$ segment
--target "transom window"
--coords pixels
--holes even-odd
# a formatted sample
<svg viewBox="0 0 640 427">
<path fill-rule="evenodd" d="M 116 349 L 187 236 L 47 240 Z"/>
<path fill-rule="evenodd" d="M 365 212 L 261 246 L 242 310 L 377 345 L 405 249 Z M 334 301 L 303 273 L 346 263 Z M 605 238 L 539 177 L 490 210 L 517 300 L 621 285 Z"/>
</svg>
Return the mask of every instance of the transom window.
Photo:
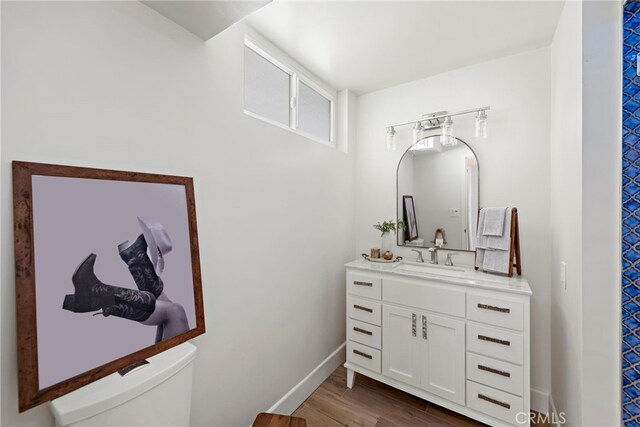
<svg viewBox="0 0 640 427">
<path fill-rule="evenodd" d="M 288 65 L 280 61 L 250 40 L 245 39 L 244 62 L 244 112 L 253 117 L 266 121 L 277 126 L 286 128 L 316 141 L 335 146 L 334 123 L 335 95 L 322 88 L 320 85 Z"/>
</svg>

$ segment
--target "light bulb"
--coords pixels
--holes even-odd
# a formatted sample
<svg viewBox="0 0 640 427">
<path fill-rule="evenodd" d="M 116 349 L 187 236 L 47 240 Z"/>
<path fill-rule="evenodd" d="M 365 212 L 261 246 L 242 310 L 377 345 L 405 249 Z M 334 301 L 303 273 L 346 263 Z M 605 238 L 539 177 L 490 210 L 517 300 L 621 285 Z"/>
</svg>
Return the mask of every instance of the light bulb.
<svg viewBox="0 0 640 427">
<path fill-rule="evenodd" d="M 413 139 L 414 143 L 420 141 L 423 137 L 423 127 L 421 123 L 422 122 L 416 122 L 413 129 Z"/>
<path fill-rule="evenodd" d="M 475 121 L 475 137 L 478 138 L 486 139 L 487 135 L 488 119 L 485 111 L 483 110 L 478 112 Z"/>
<path fill-rule="evenodd" d="M 457 144 L 456 140 L 453 133 L 453 121 L 450 116 L 447 116 L 441 126 L 442 135 L 441 140 L 441 146 L 452 146 Z"/>
<path fill-rule="evenodd" d="M 395 140 L 395 136 L 396 132 L 393 126 L 392 126 L 388 128 L 387 127 L 386 142 L 386 148 L 391 150 L 395 150 L 397 148 Z"/>
</svg>

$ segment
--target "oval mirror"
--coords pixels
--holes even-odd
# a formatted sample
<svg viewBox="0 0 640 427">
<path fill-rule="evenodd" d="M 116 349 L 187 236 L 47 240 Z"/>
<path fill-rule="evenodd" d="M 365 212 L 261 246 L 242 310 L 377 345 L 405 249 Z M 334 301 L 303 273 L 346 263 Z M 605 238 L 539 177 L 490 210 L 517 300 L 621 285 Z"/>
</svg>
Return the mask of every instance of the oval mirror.
<svg viewBox="0 0 640 427">
<path fill-rule="evenodd" d="M 398 245 L 410 247 L 431 247 L 438 244 L 442 249 L 471 251 L 475 250 L 476 231 L 479 205 L 479 168 L 477 158 L 469 146 L 462 139 L 433 135 L 419 141 L 406 150 L 399 163 L 397 170 L 397 217 L 402 218 L 405 223 L 405 229 L 398 232 Z"/>
</svg>

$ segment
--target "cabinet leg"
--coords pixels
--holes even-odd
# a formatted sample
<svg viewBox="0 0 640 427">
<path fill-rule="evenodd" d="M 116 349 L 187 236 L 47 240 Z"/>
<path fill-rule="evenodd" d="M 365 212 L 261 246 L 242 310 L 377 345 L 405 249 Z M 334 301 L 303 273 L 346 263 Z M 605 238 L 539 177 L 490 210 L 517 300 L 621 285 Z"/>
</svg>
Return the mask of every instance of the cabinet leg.
<svg viewBox="0 0 640 427">
<path fill-rule="evenodd" d="M 355 371 L 351 369 L 347 369 L 347 386 L 349 389 L 353 388 L 353 387 L 355 380 Z"/>
</svg>

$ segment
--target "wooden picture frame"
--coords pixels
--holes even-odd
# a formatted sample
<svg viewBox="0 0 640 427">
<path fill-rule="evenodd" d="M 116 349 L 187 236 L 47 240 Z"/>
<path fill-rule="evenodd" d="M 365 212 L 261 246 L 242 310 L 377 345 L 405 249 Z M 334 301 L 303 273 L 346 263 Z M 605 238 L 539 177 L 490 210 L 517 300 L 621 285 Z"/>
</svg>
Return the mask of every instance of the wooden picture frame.
<svg viewBox="0 0 640 427">
<path fill-rule="evenodd" d="M 419 237 L 418 232 L 416 216 L 415 211 L 415 206 L 413 196 L 407 195 L 403 195 L 403 215 L 406 228 L 407 232 L 407 240 L 411 241 L 416 239 Z"/>
<path fill-rule="evenodd" d="M 204 333 L 205 327 L 193 178 L 13 161 L 13 188 L 18 358 L 19 412 L 24 411 L 65 394 Z M 151 279 L 141 285 L 123 256 L 124 251 L 135 249 L 144 260 L 148 277 L 162 277 L 161 281 L 154 279 L 155 291 L 146 288 Z M 58 363 L 49 341 L 73 347 L 62 349 L 65 361 L 78 357 L 81 362 L 60 370 L 64 372 L 80 369 L 76 374 L 57 380 L 50 367 Z M 156 209 L 160 223 L 166 219 L 171 226 L 165 229 L 170 237 L 168 247 L 153 239 L 157 230 L 150 225 L 140 206 Z M 88 271 L 90 259 L 95 261 L 95 275 L 110 288 L 94 287 L 90 281 L 81 281 L 76 273 Z M 104 361 L 108 354 L 91 352 L 97 347 L 92 340 L 107 340 L 108 345 L 115 345 L 114 358 Z M 170 303 L 181 307 L 184 314 L 162 323 L 160 314 Z M 146 295 L 148 305 L 136 306 L 124 299 L 129 294 Z M 115 333 L 95 338 L 96 332 L 84 332 L 89 324 Z M 117 246 L 119 234 L 136 242 L 128 249 Z M 86 312 L 80 301 L 93 307 L 97 300 L 103 313 Z M 112 283 L 109 277 L 128 276 L 128 283 Z M 118 268 L 106 268 L 107 260 L 115 260 L 122 262 Z M 166 268 L 159 267 L 158 257 L 164 261 L 163 249 L 166 254 Z M 65 320 L 59 325 L 50 326 L 50 319 Z M 130 334 L 145 340 L 130 343 Z M 93 250 L 104 244 L 110 251 Z M 159 251 L 152 263 L 151 249 Z M 59 271 L 66 279 L 54 281 Z M 158 292 L 168 299 L 153 299 Z M 169 280 L 173 277 L 185 278 L 184 282 Z M 51 291 L 56 297 L 42 300 Z M 84 261 L 77 255 L 91 253 Z M 95 296 L 103 290 L 109 297 Z M 126 221 L 126 230 L 116 228 Z M 97 211 L 97 217 L 86 216 Z M 135 246 L 144 240 L 146 246 Z"/>
</svg>

